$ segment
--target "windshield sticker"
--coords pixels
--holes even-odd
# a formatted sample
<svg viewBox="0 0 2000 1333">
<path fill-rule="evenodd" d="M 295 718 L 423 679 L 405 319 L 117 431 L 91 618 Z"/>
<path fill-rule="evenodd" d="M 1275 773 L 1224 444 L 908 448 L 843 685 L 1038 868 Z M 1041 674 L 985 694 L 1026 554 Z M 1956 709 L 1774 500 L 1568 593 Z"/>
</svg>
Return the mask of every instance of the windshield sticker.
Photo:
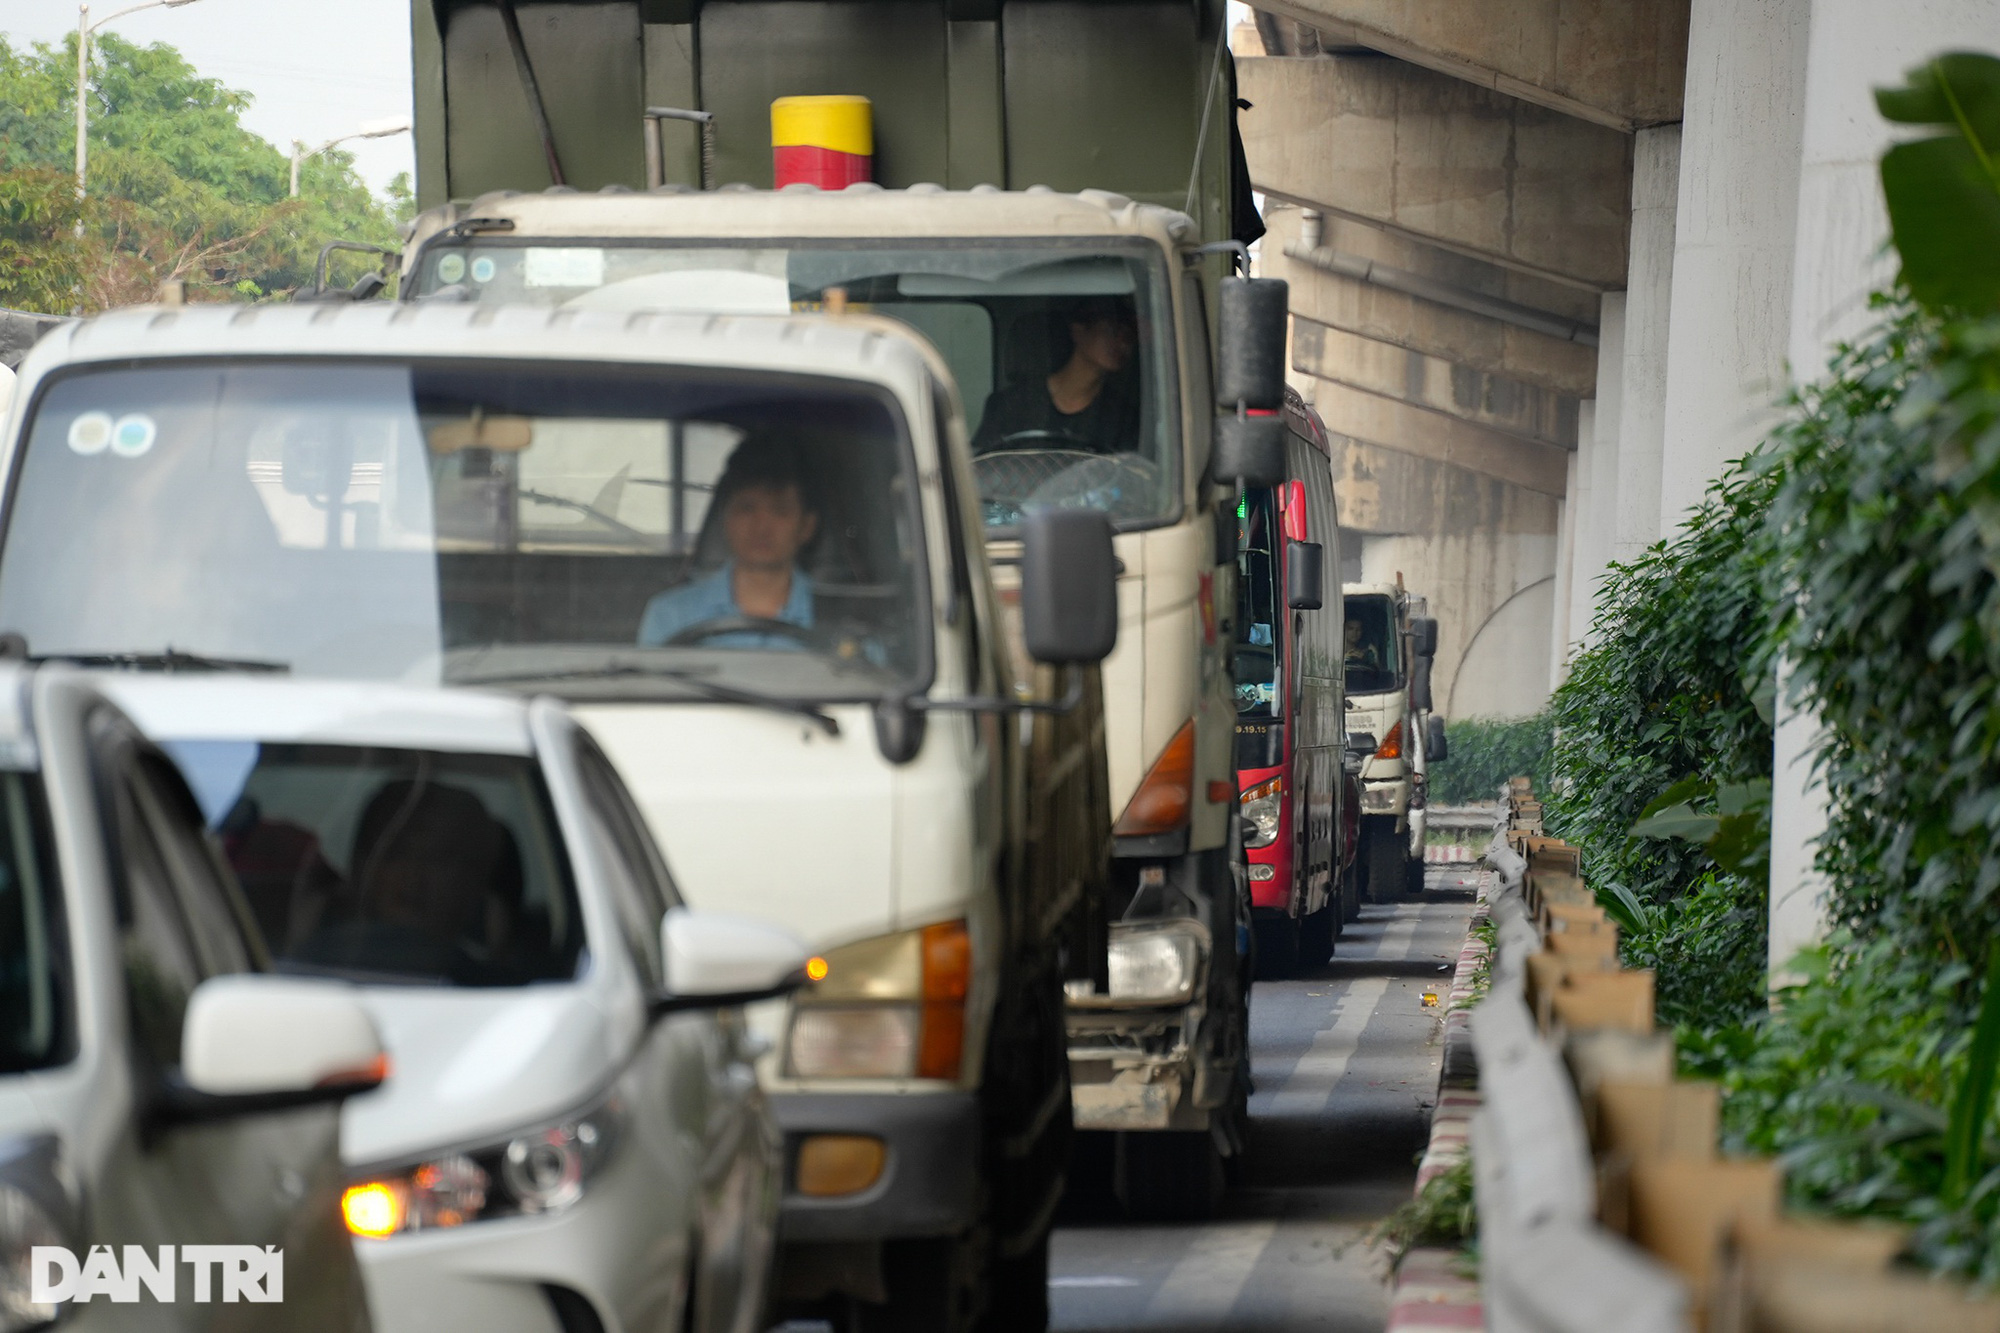
<svg viewBox="0 0 2000 1333">
<path fill-rule="evenodd" d="M 594 247 L 530 247 L 524 251 L 524 282 L 527 287 L 552 287 L 585 288 L 601 286 L 604 280 L 604 251 Z"/>
<path fill-rule="evenodd" d="M 439 259 L 437 267 L 437 278 L 444 284 L 456 284 L 464 278 L 466 270 L 466 261 L 463 255 L 456 253 L 447 253 Z"/>
<path fill-rule="evenodd" d="M 71 450 L 81 455 L 91 455 L 101 452 L 109 445 L 113 431 L 113 421 L 109 413 L 101 411 L 89 411 L 81 414 L 74 419 L 68 431 L 67 442 Z"/>
<path fill-rule="evenodd" d="M 492 280 L 496 271 L 496 264 L 491 256 L 479 256 L 472 261 L 470 270 L 473 281 L 483 284 Z"/>
<path fill-rule="evenodd" d="M 113 452 L 127 458 L 139 457 L 150 451 L 157 437 L 157 428 L 152 418 L 146 414 L 134 413 L 120 417 L 112 428 L 110 444 Z"/>
</svg>

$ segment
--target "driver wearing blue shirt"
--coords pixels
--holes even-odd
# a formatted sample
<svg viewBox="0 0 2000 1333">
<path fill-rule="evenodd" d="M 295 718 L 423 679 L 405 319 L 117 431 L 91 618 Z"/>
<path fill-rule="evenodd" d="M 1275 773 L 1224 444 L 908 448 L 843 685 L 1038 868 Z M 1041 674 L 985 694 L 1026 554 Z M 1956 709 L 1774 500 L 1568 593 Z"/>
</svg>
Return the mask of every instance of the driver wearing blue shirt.
<svg viewBox="0 0 2000 1333">
<path fill-rule="evenodd" d="M 815 620 L 812 579 L 796 565 L 799 555 L 817 533 L 819 518 L 807 497 L 802 468 L 795 449 L 779 440 L 752 438 L 741 443 L 732 454 L 717 487 L 716 502 L 729 557 L 719 570 L 649 599 L 636 636 L 640 645 L 663 646 L 684 635 L 682 642 L 717 647 L 801 650 L 805 645 L 792 637 L 749 628 L 720 629 L 735 621 L 776 621 L 810 630 Z M 687 633 L 712 624 L 721 632 L 704 635 Z"/>
</svg>

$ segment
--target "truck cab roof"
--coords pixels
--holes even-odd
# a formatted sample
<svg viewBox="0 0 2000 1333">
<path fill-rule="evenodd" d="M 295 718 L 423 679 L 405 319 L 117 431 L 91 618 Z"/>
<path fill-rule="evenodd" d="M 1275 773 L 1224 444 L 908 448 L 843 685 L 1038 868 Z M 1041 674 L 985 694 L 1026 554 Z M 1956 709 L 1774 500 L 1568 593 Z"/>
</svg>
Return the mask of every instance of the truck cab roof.
<svg viewBox="0 0 2000 1333">
<path fill-rule="evenodd" d="M 1016 192 L 985 185 L 958 191 L 924 183 L 896 190 L 865 182 L 832 192 L 801 184 L 770 190 L 733 186 L 705 192 L 670 186 L 644 193 L 618 187 L 587 193 L 560 187 L 537 192 L 494 191 L 465 204 L 448 204 L 419 215 L 405 253 L 406 268 L 423 241 L 479 218 L 511 223 L 490 232 L 604 238 L 836 235 L 883 237 L 1143 237 L 1170 248 L 1196 241 L 1196 224 L 1186 213 L 1099 190 L 1064 193 L 1039 186 Z"/>
<path fill-rule="evenodd" d="M 17 411 L 33 400 L 39 382 L 63 366 L 128 360 L 332 356 L 416 358 L 454 356 L 719 367 L 871 379 L 916 392 L 921 373 L 946 374 L 934 351 L 900 323 L 863 315 L 694 315 L 548 309 L 539 307 L 375 302 L 240 306 L 133 307 L 60 327 L 43 338 L 22 365 Z"/>
</svg>

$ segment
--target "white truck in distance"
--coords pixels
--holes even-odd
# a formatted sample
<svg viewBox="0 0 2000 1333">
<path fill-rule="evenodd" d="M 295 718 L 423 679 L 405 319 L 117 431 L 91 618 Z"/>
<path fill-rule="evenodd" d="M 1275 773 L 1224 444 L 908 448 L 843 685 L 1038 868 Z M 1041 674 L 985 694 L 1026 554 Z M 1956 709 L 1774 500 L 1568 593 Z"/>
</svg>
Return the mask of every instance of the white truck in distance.
<svg viewBox="0 0 2000 1333">
<path fill-rule="evenodd" d="M 1372 902 L 1387 902 L 1422 891 L 1426 822 L 1428 762 L 1445 757 L 1442 719 L 1433 715 L 1430 680 L 1437 643 L 1437 622 L 1426 614 L 1425 600 L 1404 590 L 1399 577 L 1395 584 L 1348 583 L 1343 585 L 1346 727 L 1349 738 L 1372 737 L 1375 744 L 1362 763 L 1359 862 L 1364 895 Z"/>
</svg>

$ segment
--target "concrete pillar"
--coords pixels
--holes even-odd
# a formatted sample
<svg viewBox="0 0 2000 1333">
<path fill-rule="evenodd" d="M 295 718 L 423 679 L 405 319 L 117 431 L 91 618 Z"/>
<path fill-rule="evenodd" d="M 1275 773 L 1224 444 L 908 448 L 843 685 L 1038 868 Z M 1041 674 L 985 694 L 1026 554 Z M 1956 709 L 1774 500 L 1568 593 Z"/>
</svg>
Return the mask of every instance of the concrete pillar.
<svg viewBox="0 0 2000 1333">
<path fill-rule="evenodd" d="M 1576 537 L 1577 517 L 1585 498 L 1579 494 L 1581 464 L 1585 455 L 1581 448 L 1570 456 L 1565 496 L 1560 505 L 1553 602 L 1550 666 L 1550 690 L 1558 688 L 1567 676 L 1568 647 L 1573 640 L 1570 619 L 1573 603 L 1572 589 L 1576 576 Z M 1578 411 L 1579 435 L 1586 437 L 1592 429 L 1593 405 L 1584 401 Z"/>
<path fill-rule="evenodd" d="M 1676 218 L 1659 531 L 1672 533 L 1728 463 L 1753 448 L 1779 419 L 1792 305 L 1793 245 L 1798 223 L 1800 152 L 1810 0 L 1694 0 Z"/>
<path fill-rule="evenodd" d="M 1568 619 L 1571 650 L 1586 643 L 1597 606 L 1598 589 L 1606 567 L 1616 554 L 1617 487 L 1624 373 L 1626 293 L 1608 293 L 1600 299 L 1597 396 L 1591 405 L 1591 429 L 1579 430 L 1578 491 L 1575 501 L 1575 571 L 1570 584 L 1571 603 Z"/>
<path fill-rule="evenodd" d="M 2000 7 L 1987 0 L 1912 0 L 1890 7 L 1859 0 L 1813 0 L 1807 49 L 1789 345 L 1792 374 L 1803 380 L 1822 374 L 1832 346 L 1861 332 L 1871 320 L 1866 297 L 1893 276 L 1893 258 L 1882 251 L 1889 229 L 1879 190 L 1878 161 L 1893 135 L 1873 107 L 1872 88 L 1899 82 L 1910 67 L 1949 49 L 2000 49 Z M 1774 764 L 1770 956 L 1775 969 L 1824 931 L 1824 884 L 1811 869 L 1814 848 L 1826 822 L 1825 790 L 1811 780 L 1807 754 L 1816 723 L 1786 705 L 1781 687 Z"/>
<path fill-rule="evenodd" d="M 1622 561 L 1634 559 L 1660 536 L 1659 508 L 1665 421 L 1666 378 L 1681 133 L 1679 124 L 1640 131 L 1635 139 L 1617 474 L 1615 556 Z"/>
</svg>

